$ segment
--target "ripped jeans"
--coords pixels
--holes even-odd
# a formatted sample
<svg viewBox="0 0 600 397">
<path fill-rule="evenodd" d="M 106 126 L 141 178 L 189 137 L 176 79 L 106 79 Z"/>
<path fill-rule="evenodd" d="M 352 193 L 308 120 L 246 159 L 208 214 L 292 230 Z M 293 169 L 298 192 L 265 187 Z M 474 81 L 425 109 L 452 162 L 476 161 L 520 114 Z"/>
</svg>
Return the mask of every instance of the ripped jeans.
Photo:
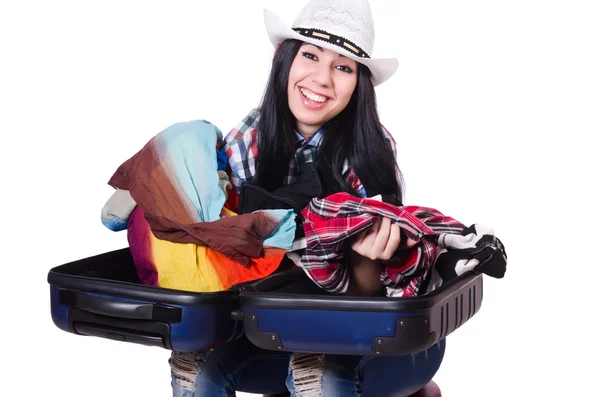
<svg viewBox="0 0 600 397">
<path fill-rule="evenodd" d="M 170 362 L 172 370 L 173 397 L 224 397 L 235 396 L 236 391 L 260 394 L 277 394 L 289 391 L 292 397 L 394 396 L 398 397 L 409 396 L 424 387 L 433 377 L 439 368 L 445 352 L 445 340 L 420 353 L 404 356 L 362 356 L 322 355 L 269 351 L 258 348 L 243 337 L 207 354 L 201 353 L 173 353 Z"/>
</svg>

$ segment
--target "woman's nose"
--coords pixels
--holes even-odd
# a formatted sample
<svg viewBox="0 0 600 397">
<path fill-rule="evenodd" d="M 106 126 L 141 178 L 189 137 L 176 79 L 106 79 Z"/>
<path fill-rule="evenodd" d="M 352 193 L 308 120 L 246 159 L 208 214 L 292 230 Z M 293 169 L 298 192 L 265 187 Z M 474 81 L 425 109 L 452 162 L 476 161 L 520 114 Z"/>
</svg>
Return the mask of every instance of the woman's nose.
<svg viewBox="0 0 600 397">
<path fill-rule="evenodd" d="M 332 79 L 331 72 L 329 68 L 329 67 L 319 65 L 314 71 L 313 78 L 313 82 L 323 87 L 330 87 Z"/>
</svg>

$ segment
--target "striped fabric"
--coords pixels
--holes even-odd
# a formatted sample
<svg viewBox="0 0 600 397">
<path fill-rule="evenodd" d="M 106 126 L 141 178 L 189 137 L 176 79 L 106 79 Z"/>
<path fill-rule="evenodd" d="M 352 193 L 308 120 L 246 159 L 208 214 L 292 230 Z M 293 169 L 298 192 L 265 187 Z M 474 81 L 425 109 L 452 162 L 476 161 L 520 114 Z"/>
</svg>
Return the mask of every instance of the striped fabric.
<svg viewBox="0 0 600 397">
<path fill-rule="evenodd" d="M 300 264 L 317 285 L 331 293 L 344 293 L 348 290 L 349 278 L 348 272 L 344 259 L 344 243 L 350 238 L 370 228 L 381 217 L 389 218 L 401 228 L 402 237 L 420 241 L 415 247 L 402 253 L 396 261 L 387 261 L 381 277 L 384 285 L 394 291 L 394 296 L 413 296 L 417 294 L 421 285 L 428 275 L 436 257 L 437 239 L 441 234 L 459 234 L 465 229 L 464 225 L 452 218 L 444 215 L 435 209 L 415 206 L 398 207 L 375 199 L 356 198 L 346 193 L 337 193 L 322 199 L 314 199 L 302 213 L 305 218 L 304 228 L 307 247 L 301 259 Z"/>
</svg>

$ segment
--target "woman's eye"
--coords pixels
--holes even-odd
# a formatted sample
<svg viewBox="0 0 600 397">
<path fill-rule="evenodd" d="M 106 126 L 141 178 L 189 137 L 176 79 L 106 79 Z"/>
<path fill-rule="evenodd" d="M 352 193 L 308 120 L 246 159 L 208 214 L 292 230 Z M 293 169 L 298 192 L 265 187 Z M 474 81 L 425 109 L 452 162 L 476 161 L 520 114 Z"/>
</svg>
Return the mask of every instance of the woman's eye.
<svg viewBox="0 0 600 397">
<path fill-rule="evenodd" d="M 302 52 L 302 55 L 307 58 L 313 60 L 317 61 L 317 57 L 313 54 L 309 52 Z"/>
<path fill-rule="evenodd" d="M 352 73 L 353 71 L 350 67 L 343 65 L 339 65 L 337 68 L 342 71 L 348 73 Z"/>
</svg>

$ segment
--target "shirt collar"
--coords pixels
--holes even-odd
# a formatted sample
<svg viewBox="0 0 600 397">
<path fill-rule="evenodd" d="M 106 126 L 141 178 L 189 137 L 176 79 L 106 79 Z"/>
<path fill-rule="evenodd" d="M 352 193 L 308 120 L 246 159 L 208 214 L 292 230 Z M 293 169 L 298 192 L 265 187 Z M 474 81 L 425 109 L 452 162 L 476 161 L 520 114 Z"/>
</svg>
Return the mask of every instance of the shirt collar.
<svg viewBox="0 0 600 397">
<path fill-rule="evenodd" d="M 321 128 L 312 136 L 308 138 L 305 138 L 300 134 L 296 131 L 295 130 L 297 141 L 297 146 L 298 148 L 302 148 L 308 146 L 312 146 L 317 147 L 319 144 L 322 138 L 323 132 L 323 128 Z"/>
</svg>

